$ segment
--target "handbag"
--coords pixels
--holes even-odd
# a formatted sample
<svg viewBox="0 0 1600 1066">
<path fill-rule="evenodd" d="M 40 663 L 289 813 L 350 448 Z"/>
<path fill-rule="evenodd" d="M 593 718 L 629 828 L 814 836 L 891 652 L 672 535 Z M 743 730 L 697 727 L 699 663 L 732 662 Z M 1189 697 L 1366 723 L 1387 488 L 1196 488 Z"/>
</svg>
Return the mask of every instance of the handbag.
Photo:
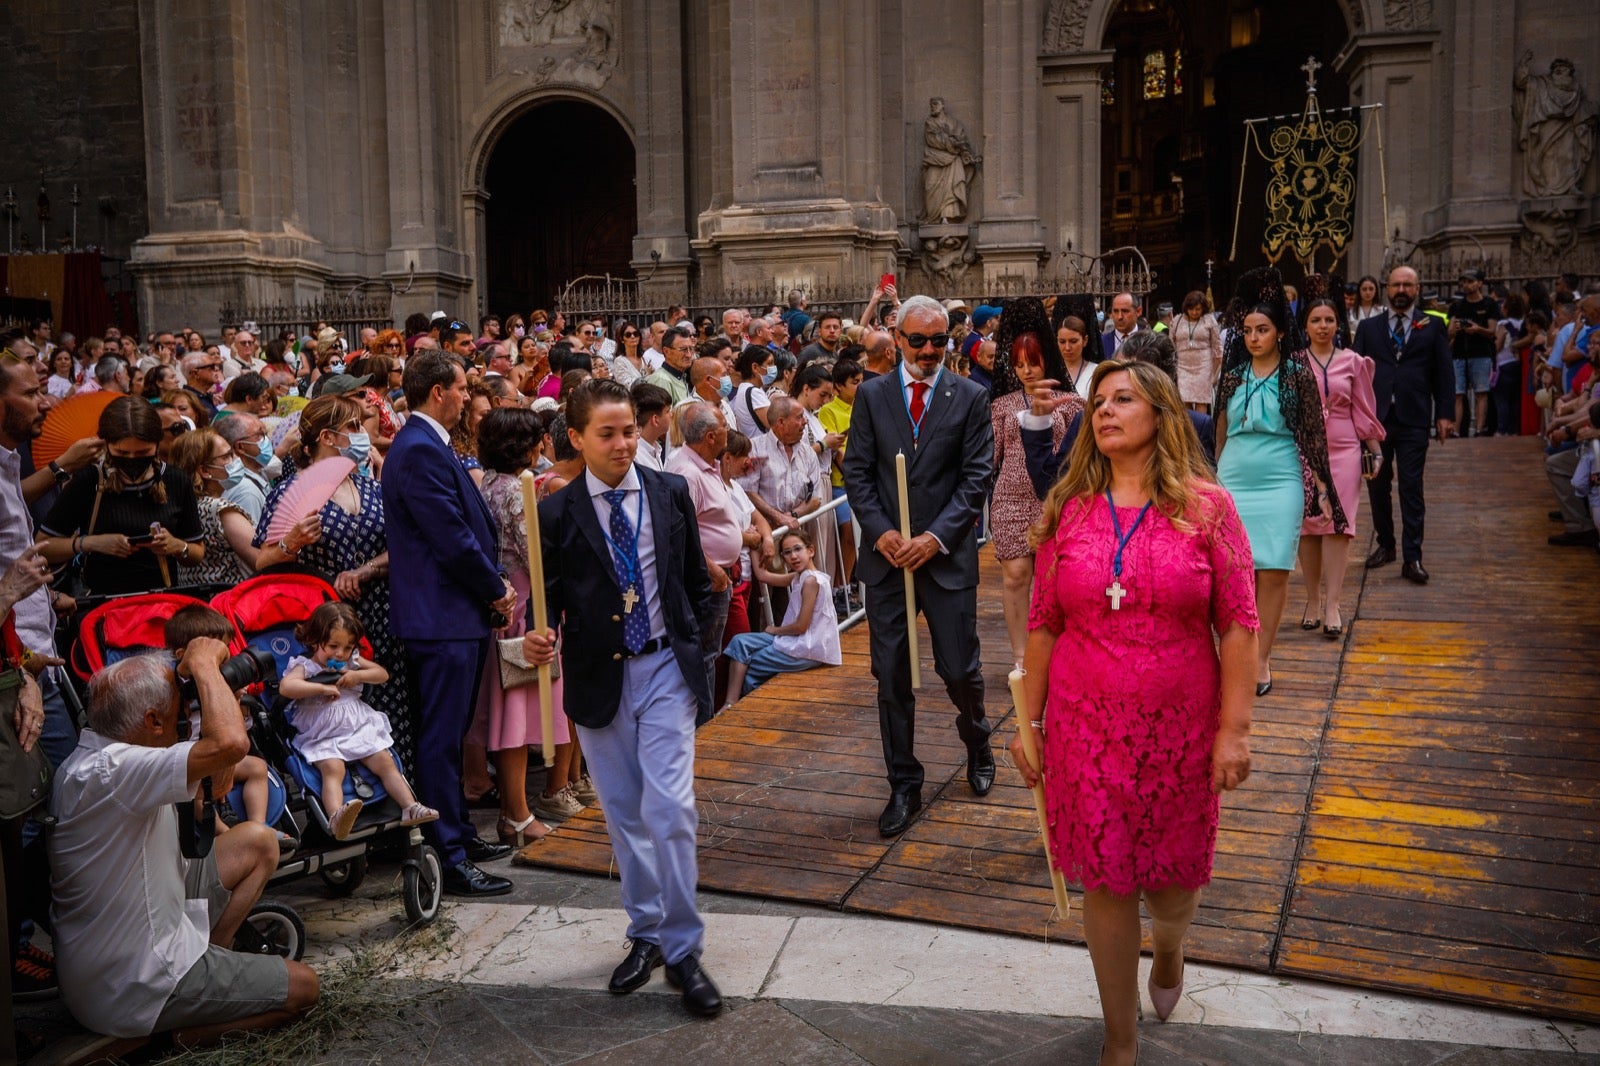
<svg viewBox="0 0 1600 1066">
<path fill-rule="evenodd" d="M 84 575 L 86 564 L 86 553 L 79 552 L 66 564 L 55 583 L 57 589 L 76 600 L 80 600 L 92 594 L 92 590 L 88 588 Z M 93 535 L 105 488 L 104 476 L 97 478 L 96 492 L 88 524 L 81 536 L 84 538 Z"/>
<path fill-rule="evenodd" d="M 538 667 L 529 665 L 525 656 L 522 637 L 495 639 L 501 688 L 507 691 L 534 684 L 538 681 Z M 560 676 L 560 655 L 551 663 L 551 678 L 556 681 Z"/>
<path fill-rule="evenodd" d="M 24 651 L 14 629 L 14 616 L 8 614 L 3 623 L 3 642 L 6 668 L 0 674 L 0 819 L 11 820 L 27 814 L 49 799 L 53 768 L 41 744 L 36 741 L 31 751 L 24 752 L 15 730 L 14 721 L 24 679 L 20 664 Z"/>
<path fill-rule="evenodd" d="M 1361 460 L 1363 474 L 1369 479 L 1375 477 L 1381 468 L 1383 459 L 1381 454 L 1363 450 Z"/>
</svg>

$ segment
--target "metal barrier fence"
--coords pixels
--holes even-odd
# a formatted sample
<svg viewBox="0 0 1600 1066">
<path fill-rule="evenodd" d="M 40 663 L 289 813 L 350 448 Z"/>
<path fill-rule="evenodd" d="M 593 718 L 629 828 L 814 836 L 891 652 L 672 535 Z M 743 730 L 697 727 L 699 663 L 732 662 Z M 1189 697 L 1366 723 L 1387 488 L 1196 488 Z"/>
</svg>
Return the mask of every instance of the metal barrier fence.
<svg viewBox="0 0 1600 1066">
<path fill-rule="evenodd" d="M 361 295 L 348 299 L 321 300 L 295 305 L 225 305 L 219 309 L 219 322 L 239 327 L 250 321 L 260 327 L 262 344 L 284 330 L 292 330 L 297 337 L 312 336 L 316 325 L 323 322 L 344 334 L 348 343 L 355 344 L 360 330 L 366 328 L 381 330 L 395 327 L 391 296 L 386 292 L 382 295 Z"/>
</svg>

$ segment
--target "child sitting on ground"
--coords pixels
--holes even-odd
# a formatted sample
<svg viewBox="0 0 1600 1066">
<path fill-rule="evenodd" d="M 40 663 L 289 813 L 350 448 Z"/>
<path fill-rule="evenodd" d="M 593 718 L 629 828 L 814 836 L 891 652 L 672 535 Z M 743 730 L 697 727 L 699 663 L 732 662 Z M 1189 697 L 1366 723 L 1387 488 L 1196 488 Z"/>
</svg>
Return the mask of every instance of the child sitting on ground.
<svg viewBox="0 0 1600 1066">
<path fill-rule="evenodd" d="M 790 592 L 783 625 L 768 627 L 763 633 L 739 633 L 730 642 L 724 653 L 730 658 L 724 711 L 740 696 L 780 673 L 804 671 L 820 665 L 840 665 L 841 659 L 838 624 L 833 607 L 830 577 L 815 567 L 815 543 L 810 533 L 802 529 L 784 533 L 779 545 L 779 555 L 788 572 L 774 573 L 757 564 L 754 576 L 769 586 L 789 586 Z"/>
<path fill-rule="evenodd" d="M 180 661 L 189 642 L 205 636 L 230 645 L 238 636 L 236 630 L 224 615 L 209 606 L 197 604 L 180 609 L 164 624 L 163 635 L 165 647 Z M 259 756 L 247 755 L 233 770 L 233 782 L 241 787 L 246 820 L 266 824 L 269 801 L 268 766 Z M 200 729 L 200 712 L 195 708 L 190 711 L 191 736 L 198 737 Z M 292 846 L 294 838 L 281 831 L 277 831 L 280 847 Z M 227 826 L 219 824 L 219 831 Z M 250 720 L 246 714 L 247 729 Z"/>
<path fill-rule="evenodd" d="M 1581 454 L 1571 482 L 1576 494 L 1586 499 L 1590 510 L 1592 520 L 1600 529 L 1600 439 L 1579 443 Z M 1600 430 L 1600 404 L 1595 404 L 1588 412 L 1590 426 Z"/>
<path fill-rule="evenodd" d="M 401 809 L 401 824 L 408 826 L 438 820 L 439 812 L 419 802 L 391 754 L 393 742 L 387 717 L 360 699 L 364 684 L 383 684 L 390 678 L 387 670 L 377 663 L 361 659 L 358 650 L 365 629 L 352 607 L 336 600 L 320 605 L 295 633 L 309 654 L 292 658 L 278 688 L 282 696 L 293 700 L 294 747 L 321 773 L 322 803 L 331 833 L 337 841 L 347 838 L 364 805 L 361 799 L 343 800 L 347 761 L 358 761 L 372 771 Z"/>
</svg>

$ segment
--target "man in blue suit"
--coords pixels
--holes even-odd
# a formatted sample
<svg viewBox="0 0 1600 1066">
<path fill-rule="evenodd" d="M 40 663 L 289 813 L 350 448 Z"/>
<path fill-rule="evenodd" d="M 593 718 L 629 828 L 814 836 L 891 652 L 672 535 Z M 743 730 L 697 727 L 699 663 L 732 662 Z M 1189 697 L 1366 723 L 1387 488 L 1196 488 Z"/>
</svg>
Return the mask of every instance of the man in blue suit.
<svg viewBox="0 0 1600 1066">
<path fill-rule="evenodd" d="M 1418 275 L 1411 267 L 1394 267 L 1387 280 L 1389 311 L 1362 321 L 1354 334 L 1352 349 L 1375 363 L 1373 385 L 1378 417 L 1387 431 L 1382 445 L 1383 461 L 1378 473 L 1367 484 L 1377 542 L 1365 565 L 1374 569 L 1395 561 L 1396 551 L 1391 484 L 1398 473 L 1402 526 L 1403 576 L 1417 584 L 1426 584 L 1429 576 L 1421 560 L 1425 510 L 1423 478 L 1431 428 L 1441 443 L 1453 433 L 1454 372 L 1447 328 L 1415 307 L 1419 290 Z"/>
<path fill-rule="evenodd" d="M 539 505 L 548 621 L 560 629 L 565 711 L 577 730 L 599 797 L 616 858 L 631 947 L 607 986 L 613 994 L 626 994 L 647 983 L 653 970 L 663 966 L 689 1013 L 711 1017 L 723 1008 L 719 991 L 699 965 L 705 927 L 694 902 L 697 877 L 694 736 L 696 715 L 710 716 L 711 694 L 696 623 L 711 595 L 711 584 L 689 487 L 680 475 L 657 472 L 634 463 L 638 426 L 629 390 L 610 380 L 588 380 L 571 393 L 566 408 L 568 438 L 584 459 L 585 472 Z M 524 647 L 530 663 L 554 660 L 554 631 L 537 632 L 530 621 Z"/>
<path fill-rule="evenodd" d="M 424 828 L 442 854 L 445 890 L 456 895 L 496 895 L 511 891 L 511 881 L 482 872 L 475 862 L 507 856 L 511 848 L 479 839 L 471 823 L 461 778 L 463 740 L 476 704 L 492 626 L 514 608 L 515 593 L 498 567 L 496 526 L 482 496 L 449 443 L 449 427 L 456 425 L 469 396 L 461 360 L 443 351 L 423 351 L 408 360 L 402 382 L 411 416 L 388 451 L 382 483 L 391 577 L 391 632 L 405 642 L 411 700 L 419 718 L 418 755 L 413 775 L 418 797 L 440 811 L 440 819 Z"/>
</svg>

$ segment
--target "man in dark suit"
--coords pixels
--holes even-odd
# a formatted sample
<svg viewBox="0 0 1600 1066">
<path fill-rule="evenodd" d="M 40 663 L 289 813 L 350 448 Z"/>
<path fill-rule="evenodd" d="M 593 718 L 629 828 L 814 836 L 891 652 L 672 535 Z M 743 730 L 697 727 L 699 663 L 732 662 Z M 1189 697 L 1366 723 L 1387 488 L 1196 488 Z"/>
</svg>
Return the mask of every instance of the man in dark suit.
<svg viewBox="0 0 1600 1066">
<path fill-rule="evenodd" d="M 1394 474 L 1398 471 L 1403 534 L 1403 577 L 1422 585 L 1429 579 L 1421 560 L 1425 510 L 1423 478 L 1430 428 L 1435 430 L 1441 444 L 1453 431 L 1454 376 L 1448 332 L 1440 323 L 1416 308 L 1419 287 L 1417 271 L 1405 266 L 1392 268 L 1387 283 L 1389 311 L 1366 319 L 1357 327 L 1351 348 L 1375 362 L 1374 387 L 1378 416 L 1386 428 L 1381 471 L 1367 484 L 1378 545 L 1365 561 L 1368 568 L 1380 567 L 1396 560 L 1396 549 L 1391 491 Z"/>
<path fill-rule="evenodd" d="M 1122 345 L 1137 331 L 1141 303 L 1138 297 L 1129 291 L 1114 295 L 1109 311 L 1112 327 L 1102 335 L 1102 348 L 1104 360 L 1118 358 Z"/>
<path fill-rule="evenodd" d="M 631 948 L 610 979 L 609 991 L 623 995 L 647 983 L 653 970 L 665 965 L 669 982 L 681 989 L 684 1008 L 697 1015 L 714 1016 L 723 1006 L 717 988 L 700 967 L 704 927 L 695 902 L 697 874 L 693 731 L 697 715 L 710 716 L 711 694 L 696 621 L 712 591 L 690 490 L 682 477 L 633 463 L 638 433 L 630 392 L 612 380 L 588 380 L 573 391 L 565 408 L 570 442 L 582 454 L 586 471 L 539 505 L 548 621 L 560 629 L 565 711 L 577 728 L 614 847 Z M 554 629 L 536 632 L 531 622 L 524 645 L 530 663 L 554 659 Z"/>
<path fill-rule="evenodd" d="M 515 593 L 498 567 L 496 526 L 482 496 L 450 446 L 448 427 L 456 425 L 469 395 L 460 359 L 441 351 L 423 351 L 408 360 L 402 383 L 411 415 L 387 453 L 382 486 L 391 578 L 391 632 L 405 642 L 411 700 L 419 715 L 418 756 L 413 775 L 418 797 L 440 811 L 440 820 L 424 827 L 442 854 L 445 891 L 463 895 L 496 895 L 511 891 L 511 881 L 482 872 L 475 862 L 504 857 L 511 849 L 479 839 L 471 823 L 461 778 L 463 740 L 476 704 L 494 614 L 503 616 L 515 606 Z"/>
<path fill-rule="evenodd" d="M 851 507 L 861 526 L 865 550 L 857 560 L 856 576 L 870 587 L 867 603 L 873 675 L 878 680 L 880 727 L 892 796 L 878 823 L 884 837 L 902 833 L 920 808 L 924 769 L 913 754 L 914 704 L 908 655 L 908 618 L 902 575 L 906 569 L 915 572 L 916 606 L 928 619 L 936 668 L 958 713 L 956 731 L 968 749 L 967 776 L 974 793 L 985 796 L 993 785 L 994 767 L 976 627 L 978 567 L 974 526 L 993 483 L 993 434 L 987 391 L 942 369 L 947 340 L 947 311 L 933 299 L 916 295 L 903 303 L 895 334 L 903 360 L 898 369 L 864 383 L 857 391 L 843 473 Z M 906 455 L 912 538 L 901 537 L 895 456 Z"/>
</svg>

